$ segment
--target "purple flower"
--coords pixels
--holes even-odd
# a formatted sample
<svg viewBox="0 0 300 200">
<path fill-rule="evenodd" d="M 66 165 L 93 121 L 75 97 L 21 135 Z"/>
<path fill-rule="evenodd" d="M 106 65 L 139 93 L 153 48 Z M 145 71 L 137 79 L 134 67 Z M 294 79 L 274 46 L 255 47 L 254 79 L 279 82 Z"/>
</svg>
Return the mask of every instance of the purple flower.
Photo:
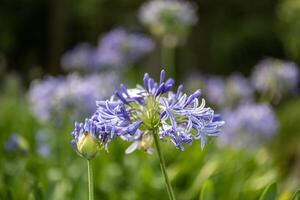
<svg viewBox="0 0 300 200">
<path fill-rule="evenodd" d="M 196 6 L 186 1 L 161 0 L 154 0 L 146 3 L 141 6 L 139 14 L 140 21 L 148 27 L 153 34 L 163 38 L 164 45 L 176 46 L 180 40 L 184 40 L 191 26 L 197 22 L 196 10 Z"/>
<path fill-rule="evenodd" d="M 89 62 L 91 54 L 92 54 L 93 48 L 92 46 L 86 43 L 80 43 L 71 50 L 67 52 L 62 56 L 61 63 L 62 67 L 67 70 L 76 70 L 87 71 L 92 69 L 89 69 Z"/>
<path fill-rule="evenodd" d="M 53 97 L 55 94 L 56 89 L 60 86 L 60 84 L 64 81 L 62 77 L 57 78 L 53 77 L 47 77 L 46 79 L 42 80 L 36 80 L 31 83 L 30 88 L 28 94 L 28 96 L 30 107 L 32 111 L 41 121 L 45 121 L 49 119 L 51 115 L 52 111 L 52 103 Z"/>
<path fill-rule="evenodd" d="M 148 152 L 152 152 L 151 147 L 153 134 L 157 134 L 161 140 L 170 139 L 173 144 L 180 149 L 184 151 L 184 144 L 191 144 L 193 140 L 201 139 L 201 147 L 203 148 L 208 136 L 217 136 L 224 123 L 219 116 L 215 114 L 211 108 L 205 107 L 205 102 L 203 98 L 200 104 L 198 99 L 202 93 L 198 90 L 189 96 L 182 92 L 182 86 L 179 86 L 176 93 L 170 92 L 174 85 L 174 80 L 170 78 L 165 81 L 165 71 L 161 70 L 160 82 L 156 82 L 146 73 L 144 76 L 144 86 L 139 85 L 135 88 L 131 89 L 127 89 L 123 83 L 121 86 L 109 100 L 97 102 L 98 109 L 91 119 L 96 123 L 98 127 L 105 127 L 106 132 L 112 137 L 118 136 L 125 140 L 133 142 L 133 143 L 126 152 L 129 153 L 138 148 L 143 149 Z"/>
<path fill-rule="evenodd" d="M 254 90 L 251 84 L 248 79 L 247 79 L 243 76 L 240 74 L 233 74 L 227 79 L 226 83 L 226 87 L 227 101 L 234 103 L 239 102 L 247 102 L 252 101 L 254 92 Z"/>
<path fill-rule="evenodd" d="M 224 127 L 224 133 L 220 138 L 220 142 L 227 144 L 231 144 L 242 147 L 244 145 L 254 145 L 269 140 L 273 137 L 277 130 L 278 126 L 278 122 L 275 114 L 271 107 L 267 104 L 244 104 L 232 110 L 226 110 L 223 112 L 223 116 L 227 123 Z"/>
<path fill-rule="evenodd" d="M 217 105 L 221 107 L 224 106 L 228 106 L 230 107 L 239 103 L 252 102 L 253 98 L 254 91 L 250 82 L 243 76 L 235 73 L 230 76 L 226 79 L 222 77 L 215 76 L 211 76 L 207 78 L 204 82 L 205 82 L 205 90 L 207 97 L 208 102 Z"/>
<path fill-rule="evenodd" d="M 102 144 L 106 145 L 108 141 L 107 140 L 106 133 L 101 131 L 101 130 L 92 119 L 87 119 L 86 118 L 85 123 L 79 123 L 75 122 L 75 128 L 73 132 L 72 133 L 73 138 L 72 143 L 74 150 L 81 156 L 87 159 L 93 159 L 99 151 L 100 147 Z"/>
<path fill-rule="evenodd" d="M 117 75 L 110 73 L 105 73 L 103 74 L 98 74 L 86 76 L 82 77 L 76 74 L 71 74 L 67 76 L 64 83 L 63 83 L 57 88 L 53 97 L 53 108 L 56 112 L 61 113 L 70 113 L 73 117 L 73 119 L 78 117 L 84 114 L 92 114 L 96 108 L 95 101 L 98 99 L 107 98 L 110 91 L 116 87 L 117 79 Z"/>
<path fill-rule="evenodd" d="M 205 90 L 208 102 L 212 103 L 216 105 L 223 105 L 226 101 L 226 94 L 225 85 L 225 81 L 222 77 L 212 76 L 211 77 L 207 79 L 205 86 Z"/>
<path fill-rule="evenodd" d="M 92 114 L 96 108 L 95 101 L 98 99 L 104 99 L 108 97 L 111 90 L 115 89 L 118 82 L 118 73 L 103 73 L 101 74 L 97 74 L 84 76 L 80 76 L 77 74 L 70 74 L 65 77 L 57 77 L 59 78 L 52 77 L 39 81 L 35 81 L 31 86 L 29 92 L 29 99 L 31 108 L 39 120 L 46 121 L 53 117 L 62 116 L 66 114 L 71 118 L 75 119 L 79 117 L 83 114 Z"/>
<path fill-rule="evenodd" d="M 27 141 L 22 137 L 15 133 L 14 134 L 13 133 L 5 144 L 5 150 L 9 152 L 15 152 L 13 153 L 19 152 L 25 155 L 28 154 L 29 148 Z"/>
<path fill-rule="evenodd" d="M 255 88 L 260 92 L 269 94 L 273 98 L 280 99 L 283 94 L 288 94 L 286 93 L 296 91 L 299 80 L 299 72 L 297 67 L 295 63 L 291 62 L 284 61 L 277 59 L 269 58 L 263 60 L 256 65 L 254 70 L 252 74 L 252 82 Z"/>
<path fill-rule="evenodd" d="M 154 47 L 153 41 L 149 38 L 142 34 L 136 33 L 130 33 L 121 28 L 117 28 L 103 36 L 99 41 L 98 47 L 94 50 L 91 56 L 89 65 L 94 68 L 120 68 L 134 63 L 138 61 L 142 57 L 146 54 L 152 51 Z"/>
</svg>

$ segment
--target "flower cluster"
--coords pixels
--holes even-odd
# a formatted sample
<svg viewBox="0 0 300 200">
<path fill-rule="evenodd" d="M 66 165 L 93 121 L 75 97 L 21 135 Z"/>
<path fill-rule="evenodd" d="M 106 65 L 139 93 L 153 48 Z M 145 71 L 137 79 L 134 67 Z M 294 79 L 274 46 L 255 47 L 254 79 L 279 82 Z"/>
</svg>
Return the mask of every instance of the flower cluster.
<svg viewBox="0 0 300 200">
<path fill-rule="evenodd" d="M 118 28 L 103 36 L 99 41 L 99 45 L 94 51 L 91 57 L 91 64 L 94 68 L 101 67 L 123 67 L 127 65 L 132 64 L 144 55 L 152 51 L 154 47 L 153 41 L 149 38 L 142 34 L 136 33 L 132 33 L 126 32 L 124 29 Z"/>
<path fill-rule="evenodd" d="M 97 46 L 98 47 L 93 47 L 88 44 L 84 43 L 77 46 L 72 50 L 66 53 L 62 58 L 61 62 L 63 67 L 68 70 L 72 69 L 76 69 L 90 71 L 98 71 L 107 68 L 121 68 L 133 64 L 146 54 L 151 52 L 154 48 L 154 44 L 152 40 L 144 35 L 139 33 L 132 33 L 128 32 L 121 28 L 116 28 L 118 29 L 113 30 L 101 37 Z"/>
<path fill-rule="evenodd" d="M 189 30 L 189 28 L 197 22 L 196 10 L 194 5 L 188 2 L 168 0 L 154 0 L 148 2 L 143 5 L 140 9 L 139 17 L 142 23 L 149 27 L 150 30 L 153 34 L 163 38 L 165 45 L 173 46 L 177 45 L 180 40 L 184 40 Z"/>
<path fill-rule="evenodd" d="M 56 78 L 52 77 L 48 77 L 47 79 L 40 81 L 35 81 L 31 86 L 29 92 L 29 100 L 31 108 L 33 112 L 41 121 L 45 121 L 51 118 L 52 114 L 61 113 L 67 114 L 74 119 L 84 114 L 92 114 L 95 108 L 95 101 L 100 98 L 105 98 L 109 96 L 109 91 L 115 88 L 118 79 L 116 73 L 104 73 L 102 74 L 89 75 L 82 77 L 76 74 L 71 74 L 65 77 L 60 77 Z"/>
<path fill-rule="evenodd" d="M 232 144 L 236 146 L 250 145 L 254 145 L 267 140 L 271 138 L 276 133 L 278 126 L 278 122 L 275 114 L 271 106 L 267 104 L 243 104 L 232 110 L 226 110 L 223 112 L 223 116 L 227 123 L 224 127 L 224 134 L 220 137 L 220 141 L 225 144 Z"/>
<path fill-rule="evenodd" d="M 151 146 L 154 136 L 158 136 L 162 140 L 170 139 L 173 144 L 179 149 L 184 150 L 184 144 L 191 144 L 193 140 L 201 140 L 201 147 L 203 148 L 207 140 L 207 136 L 218 136 L 221 128 L 224 124 L 219 115 L 214 114 L 214 111 L 210 107 L 205 107 L 205 102 L 203 98 L 200 104 L 199 99 L 202 93 L 198 90 L 189 96 L 184 93 L 182 85 L 180 85 L 175 94 L 171 90 L 174 86 L 174 80 L 170 78 L 165 81 L 165 71 L 162 69 L 159 83 L 155 82 L 147 73 L 144 76 L 144 86 L 139 85 L 135 88 L 127 89 L 125 85 L 121 84 L 121 86 L 109 100 L 97 102 L 97 109 L 94 115 L 88 120 L 89 124 L 94 122 L 96 129 L 92 134 L 98 137 L 106 138 L 101 142 L 105 144 L 112 139 L 118 136 L 124 140 L 134 142 L 126 151 L 128 154 L 136 149 L 142 149 L 148 152 L 152 152 Z M 76 124 L 75 132 L 79 133 L 78 129 Z M 80 144 L 77 143 L 77 149 Z"/>
<path fill-rule="evenodd" d="M 36 80 L 32 82 L 28 93 L 28 97 L 30 105 L 30 107 L 32 111 L 41 121 L 45 121 L 50 118 L 52 110 L 52 101 L 54 94 L 56 90 L 63 81 L 64 81 L 62 77 L 54 78 L 56 77 L 47 77 L 46 79 L 42 80 Z"/>
<path fill-rule="evenodd" d="M 253 72 L 252 76 L 252 80 L 253 84 L 258 91 L 271 95 L 272 99 L 273 98 L 281 99 L 282 95 L 288 92 L 293 92 L 296 88 L 298 84 L 299 78 L 299 74 L 298 69 L 295 63 L 282 61 L 278 59 L 273 59 L 269 58 L 261 61 L 256 66 Z"/>
<path fill-rule="evenodd" d="M 73 48 L 73 49 L 67 52 L 62 56 L 61 63 L 62 67 L 67 70 L 75 70 L 73 69 L 80 70 L 85 70 L 89 67 L 90 57 L 92 53 L 93 49 L 93 48 L 90 44 L 86 43 L 81 43 L 77 45 Z"/>
<path fill-rule="evenodd" d="M 212 76 L 207 79 L 205 86 L 205 92 L 207 96 L 207 98 L 209 102 L 219 106 L 225 106 L 223 105 L 231 106 L 237 103 L 239 103 L 250 102 L 253 98 L 254 90 L 251 84 L 246 78 L 239 74 L 234 74 L 229 77 L 226 79 L 222 78 L 224 77 Z"/>
</svg>

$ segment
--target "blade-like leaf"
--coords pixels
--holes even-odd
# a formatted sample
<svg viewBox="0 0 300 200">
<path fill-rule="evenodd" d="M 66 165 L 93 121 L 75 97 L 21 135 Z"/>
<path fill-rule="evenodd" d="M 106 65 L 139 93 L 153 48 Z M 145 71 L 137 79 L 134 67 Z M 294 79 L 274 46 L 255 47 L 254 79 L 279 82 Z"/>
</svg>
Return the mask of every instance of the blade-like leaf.
<svg viewBox="0 0 300 200">
<path fill-rule="evenodd" d="M 201 191 L 200 197 L 199 200 L 215 200 L 214 192 L 214 188 L 213 183 L 211 180 L 207 180 L 203 185 Z"/>
<path fill-rule="evenodd" d="M 276 183 L 271 183 L 273 184 L 268 185 L 264 190 L 262 194 L 259 199 L 260 200 L 276 200 L 277 194 L 277 187 Z"/>
</svg>

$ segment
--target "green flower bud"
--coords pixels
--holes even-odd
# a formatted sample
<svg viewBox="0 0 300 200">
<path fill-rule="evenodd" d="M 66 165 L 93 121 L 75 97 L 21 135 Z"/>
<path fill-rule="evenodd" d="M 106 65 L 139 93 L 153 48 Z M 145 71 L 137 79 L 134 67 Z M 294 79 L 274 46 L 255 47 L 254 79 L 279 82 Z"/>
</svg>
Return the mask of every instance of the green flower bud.
<svg viewBox="0 0 300 200">
<path fill-rule="evenodd" d="M 100 149 L 100 145 L 98 140 L 90 134 L 88 132 L 84 132 L 79 138 L 77 144 L 77 149 L 79 154 L 89 160 L 93 159 L 96 155 Z"/>
</svg>

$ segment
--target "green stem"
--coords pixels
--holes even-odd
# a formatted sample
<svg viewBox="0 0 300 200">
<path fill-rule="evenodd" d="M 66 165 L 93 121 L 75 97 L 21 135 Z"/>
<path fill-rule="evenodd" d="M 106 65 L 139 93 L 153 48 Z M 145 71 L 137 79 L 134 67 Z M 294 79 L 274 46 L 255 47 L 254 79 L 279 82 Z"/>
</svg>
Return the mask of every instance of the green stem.
<svg viewBox="0 0 300 200">
<path fill-rule="evenodd" d="M 92 164 L 92 160 L 87 160 L 88 164 L 88 179 L 89 195 L 89 200 L 94 200 L 94 195 L 93 180 L 93 173 Z"/>
<path fill-rule="evenodd" d="M 292 198 L 290 199 L 292 200 L 296 200 L 297 197 L 300 193 L 300 189 L 298 189 L 294 194 Z"/>
<path fill-rule="evenodd" d="M 171 76 L 177 78 L 175 77 L 176 73 L 175 56 L 175 47 L 170 47 L 166 46 L 163 44 L 161 44 L 161 67 L 167 68 L 166 69 Z"/>
<path fill-rule="evenodd" d="M 165 181 L 167 188 L 168 195 L 170 200 L 174 200 L 176 199 L 172 188 L 171 183 L 169 179 L 167 174 L 165 162 L 161 149 L 159 142 L 159 140 L 157 132 L 153 132 L 155 144 L 157 151 L 160 162 L 160 164 L 161 170 L 164 176 Z"/>
</svg>

